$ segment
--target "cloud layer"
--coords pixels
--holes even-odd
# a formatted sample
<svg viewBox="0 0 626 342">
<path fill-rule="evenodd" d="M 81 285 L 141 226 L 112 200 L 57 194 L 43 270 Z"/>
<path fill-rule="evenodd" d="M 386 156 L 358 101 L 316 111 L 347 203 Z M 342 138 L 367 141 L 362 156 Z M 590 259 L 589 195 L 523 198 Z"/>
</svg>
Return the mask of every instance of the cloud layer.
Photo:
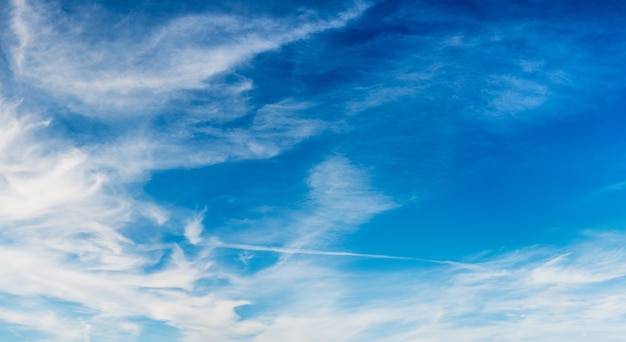
<svg viewBox="0 0 626 342">
<path fill-rule="evenodd" d="M 624 335 L 626 257 L 623 232 L 587 231 L 564 243 L 511 248 L 453 260 L 427 258 L 416 247 L 384 249 L 383 240 L 405 226 L 399 237 L 408 245 L 428 238 L 425 214 L 401 216 L 417 202 L 443 195 L 431 190 L 454 176 L 462 180 L 475 169 L 494 167 L 481 148 L 491 139 L 514 145 L 507 137 L 520 122 L 537 124 L 579 114 L 564 111 L 561 104 L 590 83 L 591 51 L 575 53 L 572 62 L 559 63 L 586 35 L 604 31 L 585 26 L 585 31 L 546 47 L 549 37 L 559 37 L 557 25 L 541 20 L 475 21 L 481 14 L 395 2 L 372 3 L 354 2 L 341 8 L 296 4 L 283 15 L 211 10 L 169 14 L 151 21 L 134 12 L 121 14 L 101 4 L 74 6 L 54 1 L 14 0 L 3 6 L 0 105 L 0 264 L 0 333 L 16 340 L 61 341 L 152 341 L 156 339 L 191 341 L 298 341 L 611 340 Z M 235 174 L 190 180 L 190 168 L 207 172 L 217 166 L 235 166 L 250 178 L 272 162 L 279 166 L 274 194 L 254 194 L 255 183 Z M 207 206 L 207 184 L 220 184 L 250 195 L 247 203 L 225 195 L 222 201 L 241 208 L 221 211 Z M 192 184 L 157 197 L 146 186 L 164 170 L 174 171 L 173 184 Z M 192 199 L 196 207 L 167 200 L 178 193 Z M 619 192 L 623 183 L 607 182 L 602 194 Z M 365 247 L 355 242 L 367 229 L 372 235 Z M 479 194 L 461 204 L 470 207 L 481 200 Z"/>
</svg>

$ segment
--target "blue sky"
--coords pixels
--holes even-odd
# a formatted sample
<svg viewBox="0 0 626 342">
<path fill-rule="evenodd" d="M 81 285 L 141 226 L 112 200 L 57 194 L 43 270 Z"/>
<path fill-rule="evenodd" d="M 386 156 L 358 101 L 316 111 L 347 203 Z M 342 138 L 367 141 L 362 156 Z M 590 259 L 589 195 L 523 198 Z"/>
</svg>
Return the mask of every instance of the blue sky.
<svg viewBox="0 0 626 342">
<path fill-rule="evenodd" d="M 626 42 L 626 3 L 614 1 L 354 1 L 145 1 L 11 0 L 0 5 L 0 339 L 4 341 L 566 341 L 615 340 L 626 333 L 625 264 L 626 143 L 624 107 Z"/>
</svg>

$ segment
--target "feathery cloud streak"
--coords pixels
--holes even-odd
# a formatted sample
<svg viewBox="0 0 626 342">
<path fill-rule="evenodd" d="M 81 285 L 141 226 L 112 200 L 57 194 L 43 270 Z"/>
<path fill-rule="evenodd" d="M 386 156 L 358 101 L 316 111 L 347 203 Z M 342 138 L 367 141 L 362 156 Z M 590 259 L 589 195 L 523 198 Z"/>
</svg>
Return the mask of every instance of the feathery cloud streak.
<svg viewBox="0 0 626 342">
<path fill-rule="evenodd" d="M 356 17 L 366 8 L 358 4 L 333 18 L 314 20 L 296 17 L 277 20 L 270 18 L 248 18 L 225 14 L 190 15 L 172 19 L 164 25 L 147 32 L 140 31 L 139 35 L 131 34 L 137 30 L 124 20 L 118 23 L 121 27 L 111 36 L 103 36 L 86 22 L 67 16 L 53 3 L 22 0 L 14 0 L 11 27 L 15 42 L 10 50 L 12 62 L 17 80 L 30 83 L 63 100 L 76 102 L 77 110 L 86 115 L 111 115 L 117 112 L 127 115 L 149 114 L 177 91 L 210 88 L 212 76 L 225 72 L 261 52 L 278 48 L 282 45 L 318 32 L 343 26 L 348 21 Z"/>
</svg>

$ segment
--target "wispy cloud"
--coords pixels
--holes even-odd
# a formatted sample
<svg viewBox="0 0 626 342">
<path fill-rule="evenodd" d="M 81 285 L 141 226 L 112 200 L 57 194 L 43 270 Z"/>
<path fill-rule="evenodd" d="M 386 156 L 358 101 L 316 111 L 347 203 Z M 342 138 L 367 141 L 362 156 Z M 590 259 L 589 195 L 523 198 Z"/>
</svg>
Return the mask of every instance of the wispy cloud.
<svg viewBox="0 0 626 342">
<path fill-rule="evenodd" d="M 565 340 L 582 341 L 590 339 L 610 340 L 623 333 L 622 319 L 626 297 L 621 294 L 620 280 L 626 275 L 622 266 L 624 255 L 618 245 L 625 240 L 622 235 L 604 234 L 562 248 L 534 247 L 487 258 L 479 262 L 452 265 L 428 270 L 416 269 L 412 272 L 388 272 L 356 274 L 337 273 L 300 261 L 297 267 L 303 269 L 302 274 L 292 269 L 293 276 L 306 283 L 298 285 L 300 290 L 291 306 L 281 307 L 280 313 L 256 340 L 296 339 L 306 341 L 313 341 L 332 336 L 341 336 L 343 340 L 435 341 L 463 339 L 473 341 L 496 340 Z M 348 298 L 358 298 L 358 304 L 352 303 Z M 332 284 L 331 289 L 316 286 Z M 258 277 L 273 277 L 277 275 L 263 274 Z M 316 298 L 318 304 L 305 298 Z M 304 276 L 307 272 L 314 272 L 310 277 Z"/>
<path fill-rule="evenodd" d="M 46 144 L 36 141 L 35 134 L 43 134 L 50 121 L 37 119 L 33 116 L 17 115 L 17 104 L 12 104 L 3 100 L 0 104 L 0 115 L 3 123 L 0 129 L 2 140 L 0 144 L 0 186 L 2 190 L 0 197 L 0 216 L 12 219 L 27 218 L 41 214 L 51 208 L 65 203 L 79 200 L 98 191 L 104 179 L 104 175 L 92 170 L 85 170 L 84 164 L 88 156 L 78 149 L 64 146 L 52 140 Z"/>
<path fill-rule="evenodd" d="M 354 231 L 359 225 L 366 222 L 377 214 L 394 208 L 398 206 L 391 198 L 380 193 L 373 188 L 369 181 L 367 172 L 355 166 L 347 158 L 340 156 L 331 156 L 311 169 L 310 173 L 306 180 L 310 190 L 306 199 L 301 206 L 281 215 L 278 219 L 269 218 L 266 222 L 257 222 L 251 223 L 258 227 L 259 233 L 249 232 L 237 237 L 239 242 L 257 245 L 280 242 L 286 249 L 299 250 L 323 248 L 339 237 Z M 269 227 L 278 227 L 282 227 L 278 229 L 271 229 L 270 235 L 264 228 Z"/>
<path fill-rule="evenodd" d="M 427 119 L 439 114 L 426 110 L 442 101 L 454 107 L 443 116 L 474 120 L 539 120 L 535 113 L 560 95 L 575 70 L 574 63 L 557 63 L 576 44 L 563 40 L 555 51 L 545 47 L 550 25 L 478 23 L 474 32 L 457 26 L 439 32 L 383 29 L 366 44 L 328 44 L 328 58 L 303 48 L 310 61 L 293 62 L 303 74 L 317 68 L 330 74 L 347 68 L 347 76 L 325 92 L 295 87 L 270 100 L 250 98 L 257 80 L 238 72 L 258 56 L 345 26 L 367 13 L 368 4 L 357 1 L 339 12 L 323 14 L 300 8 L 291 15 L 277 17 L 211 12 L 171 16 L 143 28 L 133 22 L 135 12 L 121 16 L 97 6 L 83 6 L 79 15 L 72 15 L 54 1 L 11 0 L 2 39 L 7 64 L 0 91 L 0 265 L 0 326 L 43 341 L 136 340 L 147 330 L 171 329 L 184 341 L 453 340 L 607 340 L 625 334 L 626 296 L 620 283 L 626 275 L 626 256 L 622 247 L 626 237 L 619 233 L 589 234 L 562 247 L 535 246 L 458 262 L 372 253 L 340 244 L 375 216 L 400 207 L 402 203 L 380 187 L 364 159 L 341 154 L 341 148 L 322 151 L 308 171 L 299 175 L 304 195 L 280 209 L 237 222 L 237 214 L 223 231 L 206 222 L 209 210 L 178 208 L 147 195 L 141 188 L 159 170 L 202 167 L 235 161 L 273 158 L 311 137 L 366 120 L 376 124 L 389 120 L 388 105 L 417 105 L 397 117 L 413 119 L 419 109 Z M 429 24 L 450 22 L 451 16 L 424 15 L 416 9 L 408 14 Z M 103 127 L 85 140 L 66 133 L 82 130 L 81 124 Z M 384 57 L 345 62 L 364 50 L 375 51 Z M 400 31 L 405 50 L 385 45 Z M 105 33 L 90 20 L 94 18 L 115 23 Z M 385 147 L 361 150 L 360 155 L 386 155 Z M 624 185 L 620 182 L 599 192 L 620 191 Z M 358 34 L 368 35 L 369 16 Z M 76 126 L 63 125 L 77 116 Z M 525 49 L 510 59 L 518 45 Z M 403 149 L 412 150 L 413 139 Z M 365 115 L 384 111 L 385 116 Z M 496 66 L 484 70 L 485 62 Z"/>
<path fill-rule="evenodd" d="M 247 303 L 247 293 L 218 288 L 206 295 L 197 284 L 203 279 L 237 279 L 251 285 L 248 279 L 222 273 L 212 267 L 213 262 L 204 252 L 197 258 L 188 259 L 184 250 L 176 244 L 157 246 L 134 241 L 118 232 L 139 214 L 147 212 L 153 218 L 155 209 L 136 212 L 129 205 L 106 211 L 107 186 L 94 192 L 86 192 L 79 205 L 72 199 L 61 198 L 58 205 L 36 215 L 30 215 L 27 221 L 9 225 L 4 231 L 4 238 L 19 243 L 19 248 L 10 243 L 1 245 L 0 256 L 5 260 L 17 261 L 1 265 L 0 272 L 7 280 L 0 287 L 3 293 L 25 299 L 38 299 L 41 307 L 56 313 L 59 308 L 43 299 L 48 298 L 78 306 L 63 312 L 63 317 L 52 314 L 50 327 L 15 307 L 3 317 L 6 322 L 68 340 L 80 340 L 85 334 L 87 324 L 93 330 L 100 331 L 132 317 L 145 317 L 164 322 L 177 328 L 191 340 L 211 338 L 226 339 L 260 332 L 261 322 L 237 319 L 234 308 Z M 310 213 L 294 214 L 293 226 L 297 231 L 298 245 L 312 244 L 325 236 L 332 230 L 342 231 L 361 222 L 375 213 L 390 207 L 387 200 L 368 189 L 364 182 L 365 175 L 343 158 L 333 157 L 312 170 L 310 181 L 314 210 Z M 181 232 L 193 245 L 201 242 L 203 213 L 196 213 Z M 300 249 L 297 254 L 397 259 L 393 257 L 353 253 L 312 251 Z M 169 254 L 164 264 L 151 271 L 145 271 L 157 264 L 165 251 Z M 229 247 L 255 251 L 261 251 L 253 246 L 229 245 Z M 87 209 L 86 216 L 76 214 L 64 219 L 69 209 L 75 214 Z M 290 247 L 272 250 L 293 254 L 295 250 Z M 330 199 L 335 203 L 344 203 L 338 208 L 331 207 Z M 125 334 L 121 325 L 114 333 Z M 89 216 L 95 210 L 100 210 L 99 215 Z M 163 222 L 160 213 L 154 221 Z M 217 246 L 208 245 L 208 252 Z M 121 200 L 132 201 L 130 197 Z M 215 317 L 208 321 L 205 317 Z"/>
<path fill-rule="evenodd" d="M 149 114 L 165 104 L 175 91 L 210 88 L 212 77 L 248 60 L 258 53 L 278 48 L 282 45 L 318 32 L 342 26 L 362 13 L 366 6 L 358 4 L 331 19 L 304 17 L 278 19 L 268 18 L 250 18 L 226 14 L 199 14 L 175 18 L 148 32 L 131 27 L 132 19 L 110 18 L 118 23 L 115 36 L 102 36 L 87 22 L 65 15 L 56 4 L 34 0 L 14 0 L 11 25 L 15 43 L 10 51 L 16 79 L 43 89 L 53 96 L 75 105 L 74 109 L 85 115 L 111 116 L 120 113 L 127 115 Z M 246 86 L 230 88 L 235 92 L 245 90 Z M 82 18 L 87 19 L 94 15 L 86 14 Z M 98 14 L 104 15 L 102 8 Z"/>
<path fill-rule="evenodd" d="M 253 276 L 232 278 L 231 286 L 220 289 L 230 296 L 251 298 L 249 302 L 224 302 L 194 297 L 193 304 L 185 299 L 186 295 L 160 290 L 150 294 L 144 292 L 139 298 L 125 297 L 126 308 L 110 307 L 92 300 L 120 300 L 128 281 L 123 278 L 113 278 L 116 284 L 103 282 L 101 274 L 95 280 L 97 284 L 86 285 L 90 278 L 82 278 L 71 271 L 58 279 L 53 271 L 33 270 L 48 279 L 44 288 L 54 294 L 64 290 L 53 285 L 63 279 L 64 287 L 79 281 L 78 289 L 92 288 L 99 294 L 75 293 L 70 297 L 83 297 L 91 308 L 120 313 L 147 314 L 154 318 L 168 321 L 185 331 L 189 340 L 212 338 L 235 340 L 244 337 L 260 341 L 288 338 L 309 341 L 339 336 L 346 340 L 363 340 L 384 339 L 392 341 L 464 339 L 474 341 L 494 339 L 572 340 L 607 339 L 623 334 L 624 297 L 621 293 L 619 280 L 626 275 L 623 265 L 625 256 L 620 246 L 625 239 L 621 234 L 606 233 L 560 248 L 534 247 L 484 258 L 480 261 L 398 273 L 391 271 L 348 273 L 337 270 L 334 263 L 319 263 L 319 255 L 311 254 L 286 260 Z M 249 303 L 253 308 L 256 302 L 270 305 L 257 308 L 257 313 L 242 319 L 235 316 L 232 310 L 235 306 Z M 86 327 L 74 319 L 75 327 L 62 335 L 62 328 L 55 332 L 59 335 L 79 340 Z M 32 317 L 6 311 L 4 319 L 28 327 Z M 208 314 L 220 319 L 216 321 L 193 321 L 198 314 Z M 22 291 L 34 291 L 39 286 L 36 280 Z M 19 256 L 28 263 L 33 259 L 30 254 Z M 13 281 L 20 280 L 19 274 L 11 274 Z M 110 297 L 111 291 L 117 288 L 121 292 Z M 229 329 L 238 324 L 240 319 L 240 330 Z M 41 267 L 54 270 L 45 262 Z M 236 248 L 254 248 L 250 246 L 232 246 Z"/>
<path fill-rule="evenodd" d="M 194 214 L 192 218 L 187 221 L 184 228 L 184 235 L 191 244 L 195 245 L 201 242 L 201 235 L 204 229 L 202 221 L 203 221 L 206 209 L 201 212 Z"/>
<path fill-rule="evenodd" d="M 191 111 L 174 132 L 163 132 L 150 125 L 130 135 L 123 119 L 108 124 L 115 138 L 86 144 L 61 136 L 50 123 L 57 117 L 37 105 L 39 96 L 47 96 L 66 103 L 79 114 L 98 118 L 142 114 L 154 114 L 180 91 L 211 88 L 210 79 L 259 53 L 323 30 L 341 26 L 362 12 L 365 6 L 358 5 L 332 18 L 252 19 L 227 15 L 196 15 L 174 19 L 140 37 L 130 37 L 130 30 L 122 28 L 115 37 L 95 37 L 85 22 L 67 16 L 52 3 L 16 0 L 12 2 L 9 48 L 14 77 L 5 81 L 36 91 L 17 94 L 23 101 L 2 100 L 0 110 L 0 221 L 3 227 L 0 237 L 0 257 L 14 261 L 0 265 L 3 281 L 0 291 L 13 299 L 7 302 L 0 320 L 25 331 L 36 331 L 50 338 L 70 341 L 89 340 L 91 336 L 135 338 L 141 334 L 142 325 L 133 322 L 133 318 L 143 318 L 176 327 L 187 340 L 225 339 L 257 333 L 261 323 L 238 320 L 234 308 L 247 302 L 245 294 L 219 295 L 219 289 L 207 290 L 198 285 L 204 280 L 228 279 L 233 277 L 214 273 L 213 260 L 194 256 L 178 244 L 162 242 L 163 234 L 171 230 L 199 248 L 203 240 L 202 213 L 197 213 L 187 220 L 176 210 L 168 210 L 134 195 L 127 185 L 145 180 L 153 170 L 173 167 L 209 165 L 235 159 L 268 158 L 325 129 L 327 124 L 320 120 L 301 118 L 299 114 L 311 105 L 287 101 L 262 106 L 255 110 L 253 123 L 229 129 L 208 125 L 196 126 L 198 112 Z M 251 86 L 247 79 L 216 96 L 232 101 Z M 202 137 L 204 147 L 188 142 Z M 24 309 L 33 301 L 37 310 Z M 153 231 L 147 237 L 137 230 Z M 222 113 L 214 113 L 216 118 L 225 117 Z M 244 114 L 225 116 L 235 118 Z"/>
</svg>

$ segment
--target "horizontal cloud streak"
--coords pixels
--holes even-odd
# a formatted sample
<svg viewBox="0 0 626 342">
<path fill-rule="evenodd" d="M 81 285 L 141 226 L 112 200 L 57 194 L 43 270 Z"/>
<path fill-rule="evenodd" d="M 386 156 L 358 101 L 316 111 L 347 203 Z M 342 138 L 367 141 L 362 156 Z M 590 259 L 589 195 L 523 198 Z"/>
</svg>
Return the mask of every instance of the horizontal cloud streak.
<svg viewBox="0 0 626 342">
<path fill-rule="evenodd" d="M 406 260 L 417 261 L 423 261 L 435 263 L 445 263 L 447 262 L 433 260 L 421 259 L 406 257 L 371 254 L 367 254 L 347 252 L 328 251 L 324 251 L 301 249 L 283 248 L 279 247 L 261 246 L 242 244 L 235 244 L 223 243 L 219 242 L 216 246 L 216 248 L 236 249 L 250 251 L 260 251 L 273 252 L 283 254 L 301 254 L 308 255 L 331 256 L 339 256 L 354 257 L 378 259 Z"/>
</svg>

